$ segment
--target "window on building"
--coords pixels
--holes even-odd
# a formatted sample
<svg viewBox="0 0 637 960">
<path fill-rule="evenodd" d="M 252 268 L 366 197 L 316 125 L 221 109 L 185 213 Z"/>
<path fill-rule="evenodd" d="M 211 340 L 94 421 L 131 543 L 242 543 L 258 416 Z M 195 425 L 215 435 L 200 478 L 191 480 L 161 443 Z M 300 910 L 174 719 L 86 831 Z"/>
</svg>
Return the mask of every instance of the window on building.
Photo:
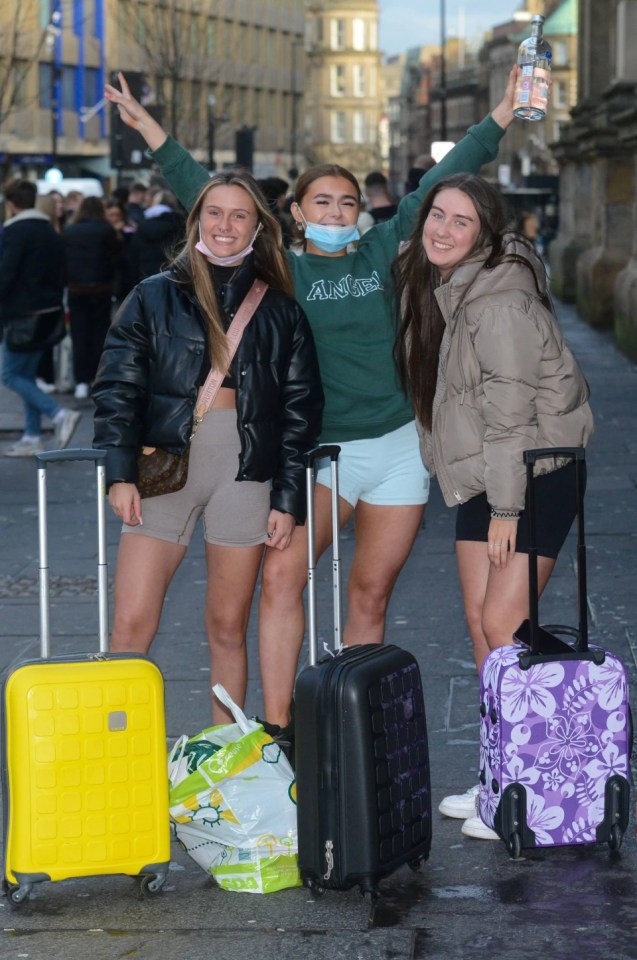
<svg viewBox="0 0 637 960">
<path fill-rule="evenodd" d="M 352 36 L 353 48 L 358 51 L 362 51 L 365 50 L 365 21 L 360 18 L 354 18 L 352 22 Z"/>
<path fill-rule="evenodd" d="M 371 65 L 369 71 L 369 96 L 373 98 L 377 97 L 377 69 L 375 65 Z"/>
<path fill-rule="evenodd" d="M 330 94 L 334 97 L 341 97 L 345 95 L 346 91 L 346 74 L 344 65 L 332 65 L 330 68 Z"/>
<path fill-rule="evenodd" d="M 553 104 L 556 108 L 563 109 L 568 106 L 567 85 L 565 81 L 557 80 L 553 82 L 551 92 L 552 94 Z"/>
<path fill-rule="evenodd" d="M 275 64 L 276 50 L 276 40 L 275 31 L 271 30 L 267 30 L 266 53 L 266 62 L 268 66 L 272 66 Z"/>
<path fill-rule="evenodd" d="M 324 23 L 322 17 L 318 17 L 316 21 L 316 41 L 317 45 L 322 46 L 324 41 Z"/>
<path fill-rule="evenodd" d="M 77 108 L 76 99 L 76 90 L 77 68 L 73 66 L 63 66 L 61 69 L 61 107 L 65 110 L 73 110 Z"/>
<path fill-rule="evenodd" d="M 563 66 L 568 64 L 568 45 L 566 41 L 554 41 L 552 45 L 553 49 L 553 61 L 556 66 Z"/>
<path fill-rule="evenodd" d="M 354 96 L 359 97 L 365 97 L 367 92 L 366 87 L 366 69 L 365 65 L 359 64 L 354 64 L 353 69 L 353 88 Z"/>
<path fill-rule="evenodd" d="M 372 21 L 369 25 L 369 50 L 378 50 L 378 25 L 376 21 Z"/>
<path fill-rule="evenodd" d="M 214 56 L 216 52 L 217 24 L 216 20 L 210 17 L 206 22 L 206 52 L 208 56 Z"/>
<path fill-rule="evenodd" d="M 345 47 L 345 33 L 346 23 L 344 19 L 339 18 L 330 20 L 330 47 L 334 50 L 343 50 Z"/>
<path fill-rule="evenodd" d="M 102 90 L 100 82 L 100 75 L 97 68 L 86 67 L 84 70 L 84 106 L 91 107 L 100 101 L 102 94 Z"/>
<path fill-rule="evenodd" d="M 363 144 L 366 140 L 366 118 L 364 113 L 360 111 L 355 111 L 352 116 L 352 132 L 353 142 L 357 144 Z"/>
<path fill-rule="evenodd" d="M 331 140 L 332 143 L 344 143 L 346 138 L 346 115 L 344 111 L 332 111 L 330 116 Z"/>
</svg>

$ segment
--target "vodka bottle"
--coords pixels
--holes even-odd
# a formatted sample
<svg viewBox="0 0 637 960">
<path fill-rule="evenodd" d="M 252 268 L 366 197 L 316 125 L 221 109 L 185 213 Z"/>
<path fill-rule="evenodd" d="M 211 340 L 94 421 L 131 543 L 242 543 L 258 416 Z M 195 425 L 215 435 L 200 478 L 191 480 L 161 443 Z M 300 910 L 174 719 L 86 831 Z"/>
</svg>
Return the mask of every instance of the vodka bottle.
<svg viewBox="0 0 637 960">
<path fill-rule="evenodd" d="M 513 112 L 516 117 L 524 120 L 539 121 L 545 118 L 548 104 L 552 53 L 551 47 L 543 36 L 544 16 L 537 15 L 532 18 L 532 35 L 520 44 L 517 61 L 520 69 L 516 87 Z"/>
</svg>

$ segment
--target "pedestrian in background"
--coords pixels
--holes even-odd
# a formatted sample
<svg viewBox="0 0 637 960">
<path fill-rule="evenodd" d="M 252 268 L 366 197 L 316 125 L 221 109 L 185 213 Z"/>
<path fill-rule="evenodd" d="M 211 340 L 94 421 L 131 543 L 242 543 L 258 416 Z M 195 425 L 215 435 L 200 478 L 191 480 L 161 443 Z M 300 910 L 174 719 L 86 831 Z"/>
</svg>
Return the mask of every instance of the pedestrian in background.
<svg viewBox="0 0 637 960">
<path fill-rule="evenodd" d="M 63 195 L 57 191 L 52 191 L 45 195 L 38 195 L 36 202 L 36 208 L 47 215 L 57 233 L 61 234 L 65 223 Z M 55 393 L 55 369 L 53 353 L 53 346 L 49 346 L 44 349 L 38 367 L 36 381 L 37 386 L 45 393 Z"/>
<path fill-rule="evenodd" d="M 112 225 L 108 222 L 103 201 L 96 197 L 86 197 L 82 201 L 73 222 L 65 229 L 63 237 L 65 247 L 68 284 L 68 303 L 71 335 L 73 343 L 73 364 L 76 399 L 87 399 L 96 372 L 107 331 L 110 324 L 117 261 L 123 245 Z"/>
<path fill-rule="evenodd" d="M 198 517 L 203 516 L 208 578 L 204 615 L 211 657 L 211 685 L 221 681 L 237 704 L 244 705 L 247 680 L 246 633 L 251 603 L 265 542 L 275 554 L 288 549 L 296 522 L 304 523 L 306 510 L 304 453 L 316 444 L 320 432 L 323 397 L 313 337 L 303 311 L 292 298 L 292 283 L 282 244 L 280 228 L 248 173 L 218 173 L 206 181 L 188 217 L 186 246 L 166 272 L 142 281 L 126 299 L 109 332 L 95 386 L 95 445 L 107 450 L 106 471 L 111 507 L 124 522 L 115 578 L 115 612 L 112 637 L 113 650 L 147 653 L 157 630 L 167 588 L 186 552 Z M 142 499 L 138 487 L 138 460 L 143 445 L 183 455 L 189 446 L 188 476 L 183 489 Z M 257 279 L 270 285 L 250 320 L 230 364 L 227 328 Z M 209 411 L 193 425 L 198 390 L 206 381 L 212 366 L 226 376 Z M 227 711 L 213 697 L 213 721 L 228 722 Z"/>
<path fill-rule="evenodd" d="M 288 194 L 289 182 L 279 177 L 274 176 L 257 180 L 258 184 L 264 195 L 273 214 L 278 221 L 282 231 L 284 247 L 289 248 L 294 238 L 293 227 L 294 223 L 291 215 L 286 209 Z"/>
<path fill-rule="evenodd" d="M 115 304 L 119 305 L 123 301 L 135 284 L 136 280 L 133 269 L 131 248 L 133 236 L 136 231 L 136 226 L 127 217 L 127 206 L 120 201 L 110 198 L 106 204 L 106 213 L 107 219 L 116 232 L 121 244 L 120 252 L 115 265 L 115 274 L 113 290 L 113 297 Z"/>
<path fill-rule="evenodd" d="M 130 241 L 130 268 L 134 283 L 160 272 L 170 259 L 178 243 L 183 239 L 184 227 L 184 217 L 178 212 L 176 197 L 168 190 L 160 188 L 152 194 L 152 204 L 145 209 L 143 219 L 138 222 L 136 230 Z"/>
<path fill-rule="evenodd" d="M 137 181 L 129 186 L 127 200 L 127 220 L 137 226 L 144 220 L 144 210 L 147 187 L 143 182 Z"/>
<path fill-rule="evenodd" d="M 65 225 L 67 225 L 73 221 L 84 198 L 84 194 L 80 191 L 76 190 L 71 190 L 64 198 L 64 207 Z"/>
<path fill-rule="evenodd" d="M 381 171 L 372 171 L 365 177 L 363 191 L 365 199 L 365 210 L 359 217 L 358 225 L 361 235 L 373 226 L 390 219 L 396 215 L 398 209 L 390 194 L 387 179 Z"/>
<path fill-rule="evenodd" d="M 54 445 L 59 448 L 67 446 L 81 417 L 79 412 L 62 407 L 51 397 L 42 392 L 36 384 L 37 371 L 44 350 L 61 339 L 64 332 L 64 312 L 62 304 L 65 280 L 64 245 L 47 215 L 35 208 L 37 188 L 31 181 L 17 179 L 4 186 L 4 195 L 9 217 L 4 224 L 0 257 L 0 320 L 4 333 L 2 376 L 3 384 L 22 398 L 25 414 L 25 425 L 22 438 L 2 452 L 7 457 L 27 457 L 43 450 L 41 423 L 42 414 L 48 416 L 54 424 Z"/>
<path fill-rule="evenodd" d="M 526 470 L 522 453 L 527 449 L 586 446 L 593 429 L 588 386 L 561 333 L 550 304 L 545 268 L 528 239 L 507 232 L 505 208 L 497 189 L 479 176 L 461 174 L 442 180 L 428 193 L 409 243 L 396 261 L 395 276 L 404 314 L 396 348 L 403 385 L 413 398 L 423 436 L 423 455 L 429 471 L 436 474 L 447 506 L 456 506 L 456 553 L 466 617 L 478 672 L 490 651 L 513 642 L 513 633 L 528 616 L 529 603 L 527 515 L 525 510 Z M 539 594 L 544 590 L 576 514 L 575 467 L 556 458 L 539 461 L 535 468 Z M 465 794 L 446 797 L 439 807 L 443 814 L 464 819 L 463 833 L 477 838 L 499 839 L 476 815 L 477 786 Z"/>
</svg>

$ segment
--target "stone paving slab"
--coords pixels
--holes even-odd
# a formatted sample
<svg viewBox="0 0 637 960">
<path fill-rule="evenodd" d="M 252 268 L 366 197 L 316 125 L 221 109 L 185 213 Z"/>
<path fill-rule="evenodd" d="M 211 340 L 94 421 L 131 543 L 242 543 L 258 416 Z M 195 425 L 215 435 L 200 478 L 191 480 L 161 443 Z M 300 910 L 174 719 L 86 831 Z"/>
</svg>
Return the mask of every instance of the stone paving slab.
<svg viewBox="0 0 637 960">
<path fill-rule="evenodd" d="M 0 896 L 0 958 L 68 960 L 137 958 L 141 960 L 246 960 L 289 960 L 470 960 L 479 955 L 504 960 L 633 960 L 637 954 L 637 843 L 633 816 L 620 853 L 611 855 L 604 846 L 531 851 L 518 862 L 510 861 L 503 844 L 469 840 L 460 833 L 461 822 L 442 818 L 435 808 L 445 794 L 466 789 L 476 778 L 478 762 L 477 681 L 461 605 L 453 546 L 454 512 L 444 509 L 435 486 L 425 525 L 396 589 L 388 615 L 388 638 L 415 652 L 421 662 L 427 707 L 431 756 L 434 836 L 430 860 L 418 875 L 404 868 L 384 882 L 374 930 L 367 930 L 369 907 L 356 890 L 313 900 L 303 888 L 263 897 L 225 893 L 217 889 L 175 844 L 168 888 L 157 900 L 139 901 L 133 879 L 102 878 L 43 885 L 22 911 L 14 912 Z M 626 658 L 634 686 L 637 649 L 637 522 L 637 443 L 633 427 L 637 396 L 637 368 L 616 351 L 609 336 L 581 325 L 572 308 L 559 308 L 569 340 L 592 386 L 597 432 L 590 449 L 587 519 L 591 633 Z M 204 572 L 202 543 L 196 541 L 175 578 L 152 653 L 166 675 L 168 738 L 203 728 L 209 719 L 208 650 L 202 623 Z M 73 579 L 93 576 L 95 560 L 93 469 L 77 463 L 50 472 L 51 575 Z M 11 576 L 37 580 L 37 561 L 34 464 L 0 459 L 0 584 Z M 25 596 L 0 598 L 0 675 L 15 661 L 38 654 L 37 594 L 27 587 Z M 92 650 L 96 612 L 88 582 L 80 597 L 55 596 L 52 624 L 56 652 Z M 575 545 L 570 537 L 541 607 L 544 620 L 570 621 L 575 614 Z M 262 703 L 256 651 L 256 622 L 250 625 L 248 712 L 258 712 Z M 330 565 L 319 569 L 321 637 L 330 642 Z M 114 572 L 119 523 L 108 517 L 109 562 Z M 90 416 L 83 417 L 74 443 L 90 446 Z M 351 558 L 352 531 L 343 537 L 344 569 Z M 6 408 L 12 397 L 0 386 L 0 407 Z"/>
</svg>

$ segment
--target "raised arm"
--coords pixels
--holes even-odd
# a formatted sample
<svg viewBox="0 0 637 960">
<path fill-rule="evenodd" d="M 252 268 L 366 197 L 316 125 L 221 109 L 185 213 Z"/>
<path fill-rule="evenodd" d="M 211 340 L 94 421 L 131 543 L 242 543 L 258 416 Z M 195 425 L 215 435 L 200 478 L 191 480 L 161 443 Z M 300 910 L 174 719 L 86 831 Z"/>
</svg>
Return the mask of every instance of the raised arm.
<svg viewBox="0 0 637 960">
<path fill-rule="evenodd" d="M 121 118 L 124 123 L 141 134 L 152 151 L 158 148 L 166 141 L 168 135 L 161 126 L 139 102 L 131 95 L 130 90 L 123 73 L 119 72 L 118 77 L 121 87 L 121 91 L 110 84 L 105 84 L 105 98 L 116 105 Z"/>
<path fill-rule="evenodd" d="M 159 165 L 163 174 L 182 205 L 189 210 L 203 185 L 209 178 L 208 172 L 182 147 L 175 141 L 138 101 L 132 96 L 124 75 L 120 72 L 118 76 L 121 87 L 121 91 L 110 84 L 105 84 L 105 98 L 115 104 L 124 123 L 138 132 L 143 137 Z"/>
<path fill-rule="evenodd" d="M 465 137 L 438 163 L 421 178 L 418 188 L 401 200 L 395 220 L 399 241 L 408 239 L 416 223 L 422 201 L 433 185 L 453 173 L 464 172 L 478 173 L 483 164 L 490 162 L 496 158 L 500 141 L 514 119 L 513 106 L 516 80 L 518 67 L 514 66 L 510 72 L 502 100 L 486 118 L 478 124 L 470 127 Z"/>
</svg>

